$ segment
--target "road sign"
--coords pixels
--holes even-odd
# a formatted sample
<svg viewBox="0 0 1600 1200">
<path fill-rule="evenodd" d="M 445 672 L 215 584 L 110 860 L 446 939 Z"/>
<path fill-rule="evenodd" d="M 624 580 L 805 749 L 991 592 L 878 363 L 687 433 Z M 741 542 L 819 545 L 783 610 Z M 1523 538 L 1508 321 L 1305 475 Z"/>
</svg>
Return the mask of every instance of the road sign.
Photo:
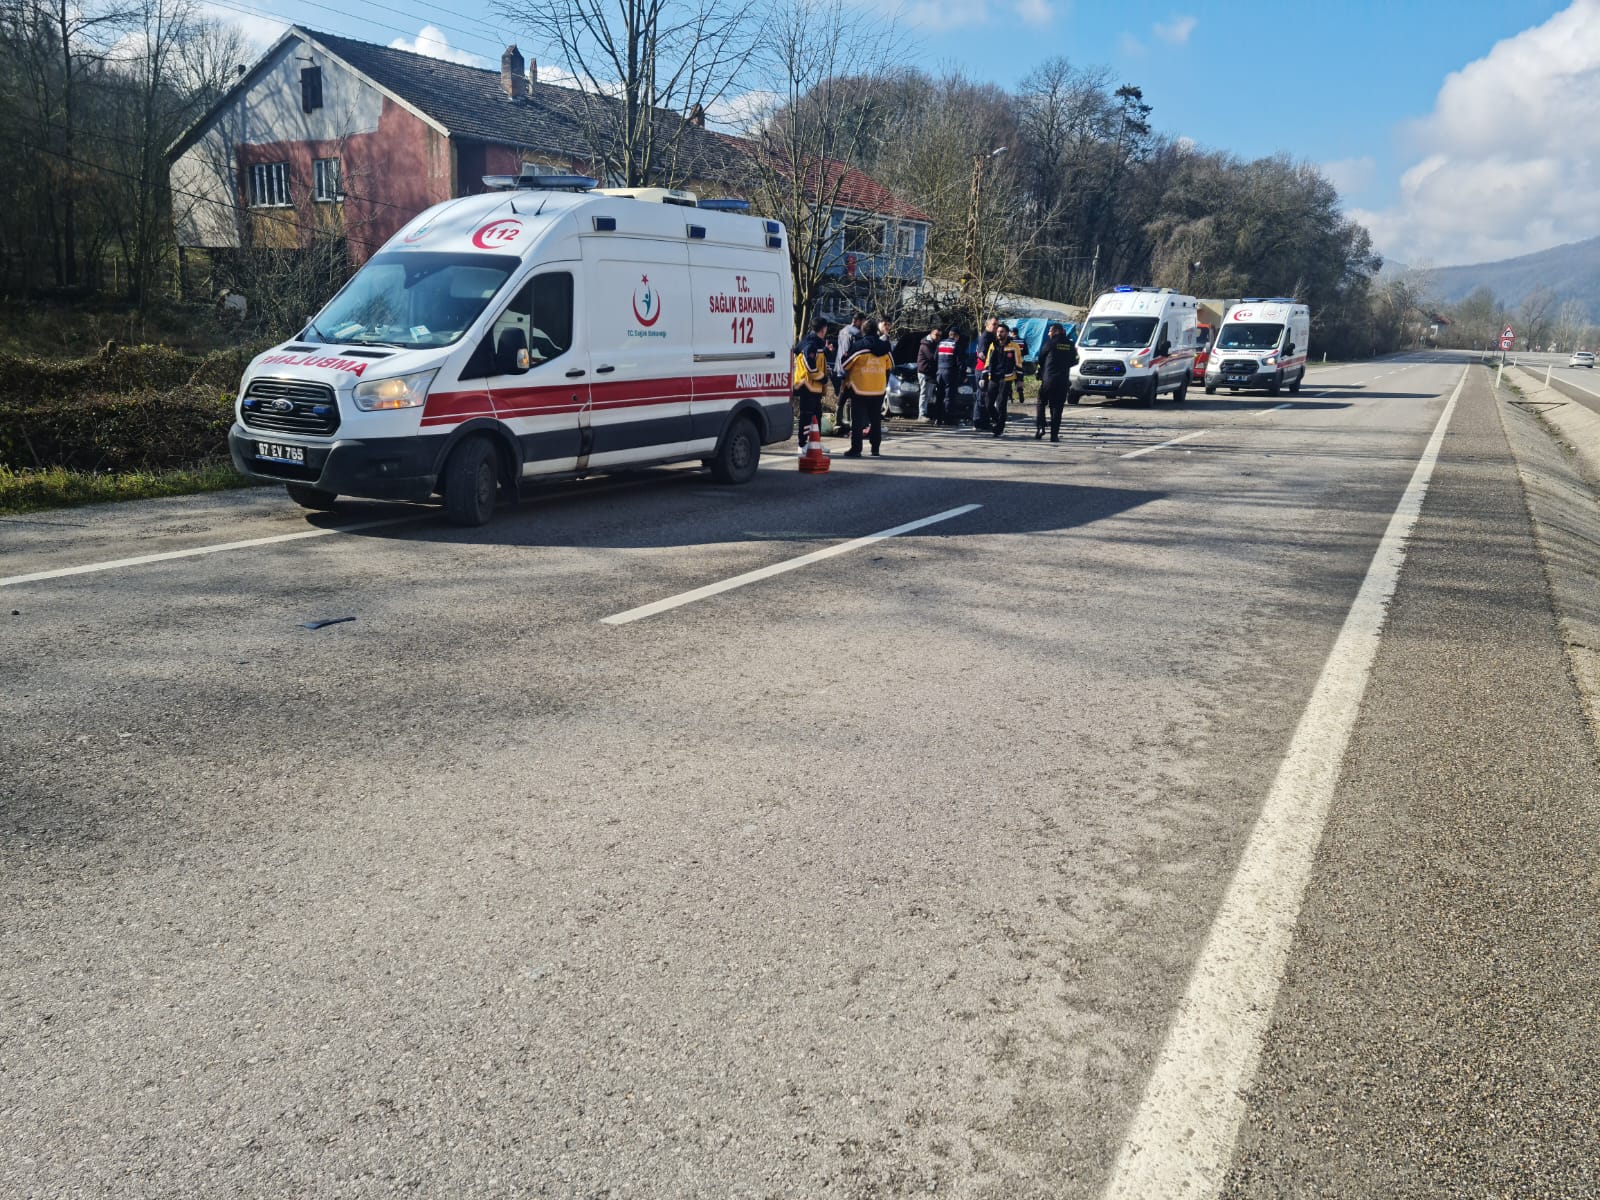
<svg viewBox="0 0 1600 1200">
<path fill-rule="evenodd" d="M 1513 327 L 1509 324 L 1504 327 L 1501 337 L 1504 339 L 1514 339 L 1515 336 Z"/>
<path fill-rule="evenodd" d="M 1514 338 L 1509 336 L 1500 339 L 1499 348 L 1503 351 L 1511 350 L 1513 346 Z"/>
</svg>

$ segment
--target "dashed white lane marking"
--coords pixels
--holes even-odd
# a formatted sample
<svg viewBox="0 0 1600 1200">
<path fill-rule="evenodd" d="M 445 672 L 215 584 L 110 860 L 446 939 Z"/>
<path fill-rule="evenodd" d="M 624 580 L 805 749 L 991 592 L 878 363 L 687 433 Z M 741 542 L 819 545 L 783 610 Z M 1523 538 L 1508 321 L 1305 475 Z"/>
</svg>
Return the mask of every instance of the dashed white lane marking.
<svg viewBox="0 0 1600 1200">
<path fill-rule="evenodd" d="M 1122 454 L 1120 458 L 1127 459 L 1135 458 L 1167 447 L 1203 436 L 1212 430 L 1199 430 L 1173 438 L 1167 441 Z"/>
<path fill-rule="evenodd" d="M 1149 1200 L 1155 1196 L 1202 1200 L 1215 1195 L 1226 1173 L 1244 1107 L 1243 1091 L 1255 1074 L 1265 1027 L 1273 1009 L 1312 864 L 1406 552 L 1407 540 L 1419 516 L 1443 439 L 1468 374 L 1464 369 L 1382 538 L 1318 681 L 1223 900 L 1103 1195 L 1105 1200 Z"/>
<path fill-rule="evenodd" d="M 818 550 L 616 614 L 601 618 L 601 624 L 618 625 L 630 623 L 793 570 L 891 538 L 958 517 L 981 508 L 981 504 L 966 504 L 937 514 Z"/>
<path fill-rule="evenodd" d="M 1269 408 L 1252 413 L 1251 416 L 1262 416 L 1274 412 L 1294 407 L 1292 402 L 1285 402 Z"/>
<path fill-rule="evenodd" d="M 94 573 L 293 541 L 362 531 L 416 521 L 428 514 L 391 518 L 336 527 L 309 529 L 295 532 L 111 560 L 0 578 L 1 587 Z"/>
</svg>

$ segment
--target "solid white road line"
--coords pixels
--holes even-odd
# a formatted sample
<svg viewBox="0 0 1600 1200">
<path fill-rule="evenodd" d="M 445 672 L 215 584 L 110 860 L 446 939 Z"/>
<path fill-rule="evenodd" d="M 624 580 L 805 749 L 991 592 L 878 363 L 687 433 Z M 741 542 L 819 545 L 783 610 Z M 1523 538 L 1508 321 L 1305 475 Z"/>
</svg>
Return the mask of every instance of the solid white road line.
<svg viewBox="0 0 1600 1200">
<path fill-rule="evenodd" d="M 1252 413 L 1251 416 L 1260 416 L 1293 407 L 1293 402 L 1285 402 L 1263 410 Z M 1312 393 L 1311 395 L 1316 395 L 1321 393 Z"/>
<path fill-rule="evenodd" d="M 601 624 L 618 625 L 630 623 L 734 589 L 878 542 L 961 516 L 981 508 L 981 504 L 967 504 L 883 531 L 854 539 L 736 576 L 601 619 Z"/>
<path fill-rule="evenodd" d="M 0 578 L 0 587 L 9 586 L 93 573 L 292 541 L 349 533 L 416 521 L 429 514 L 419 514 L 341 526 L 336 528 L 316 528 L 289 533 L 86 564 Z"/>
<path fill-rule="evenodd" d="M 1198 430 L 1169 440 L 1164 442 L 1120 455 L 1124 459 L 1135 458 L 1167 447 L 1203 436 L 1212 430 Z"/>
<path fill-rule="evenodd" d="M 1149 1200 L 1158 1196 L 1202 1200 L 1215 1195 L 1227 1171 L 1244 1108 L 1243 1090 L 1255 1075 L 1263 1035 L 1285 970 L 1291 940 L 1346 749 L 1369 678 L 1386 615 L 1445 434 L 1468 374 L 1464 369 L 1377 548 L 1365 578 L 1321 674 L 1223 900 L 1105 1190 L 1104 1200 Z"/>
</svg>

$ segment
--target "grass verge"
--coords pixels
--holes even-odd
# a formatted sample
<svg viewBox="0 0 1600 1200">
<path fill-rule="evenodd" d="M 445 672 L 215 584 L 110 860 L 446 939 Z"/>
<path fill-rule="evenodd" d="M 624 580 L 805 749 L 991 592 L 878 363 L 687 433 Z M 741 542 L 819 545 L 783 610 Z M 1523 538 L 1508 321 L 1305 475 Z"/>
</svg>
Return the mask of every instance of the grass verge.
<svg viewBox="0 0 1600 1200">
<path fill-rule="evenodd" d="M 15 471 L 0 465 L 0 515 L 110 502 L 171 496 L 259 485 L 236 472 L 230 464 L 211 464 L 179 469 L 109 473 L 84 472 L 57 468 L 35 471 Z"/>
</svg>

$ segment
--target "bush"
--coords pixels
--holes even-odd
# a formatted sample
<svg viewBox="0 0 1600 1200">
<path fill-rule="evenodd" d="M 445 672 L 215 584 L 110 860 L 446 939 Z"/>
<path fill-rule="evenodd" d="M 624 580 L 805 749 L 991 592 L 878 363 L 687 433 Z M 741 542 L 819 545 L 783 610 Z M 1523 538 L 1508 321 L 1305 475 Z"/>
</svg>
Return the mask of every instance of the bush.
<svg viewBox="0 0 1600 1200">
<path fill-rule="evenodd" d="M 110 343 L 97 356 L 56 360 L 0 355 L 0 464 L 21 471 L 60 467 L 88 471 L 160 470 L 225 460 L 236 385 L 250 354 L 248 350 L 217 351 L 200 357 L 158 346 L 120 347 Z"/>
</svg>

